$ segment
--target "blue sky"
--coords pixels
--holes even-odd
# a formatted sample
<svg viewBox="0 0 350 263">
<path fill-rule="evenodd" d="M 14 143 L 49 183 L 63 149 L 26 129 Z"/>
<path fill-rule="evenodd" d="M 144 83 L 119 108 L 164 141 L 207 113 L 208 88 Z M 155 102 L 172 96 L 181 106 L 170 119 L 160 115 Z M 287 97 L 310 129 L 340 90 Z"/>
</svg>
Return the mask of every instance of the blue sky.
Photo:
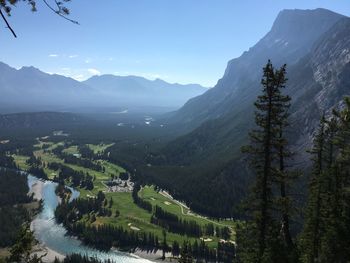
<svg viewBox="0 0 350 263">
<path fill-rule="evenodd" d="M 236 57 L 253 45 L 268 32 L 279 11 L 283 9 L 310 9 L 322 7 L 350 16 L 350 0 L 344 0 L 224 0 L 105 0 L 101 1 L 83 0 L 73 0 L 68 6 L 71 11 L 71 18 L 79 21 L 81 25 L 77 26 L 58 17 L 41 4 L 38 0 L 38 12 L 33 14 L 25 3 L 13 8 L 13 15 L 9 20 L 18 35 L 16 40 L 3 25 L 0 29 L 0 37 L 1 47 L 0 60 L 16 68 L 32 65 L 46 72 L 62 74 L 82 81 L 95 74 L 138 75 L 151 79 L 160 78 L 170 82 L 187 83 L 197 83 L 212 87 L 223 74 L 229 60 Z"/>
</svg>

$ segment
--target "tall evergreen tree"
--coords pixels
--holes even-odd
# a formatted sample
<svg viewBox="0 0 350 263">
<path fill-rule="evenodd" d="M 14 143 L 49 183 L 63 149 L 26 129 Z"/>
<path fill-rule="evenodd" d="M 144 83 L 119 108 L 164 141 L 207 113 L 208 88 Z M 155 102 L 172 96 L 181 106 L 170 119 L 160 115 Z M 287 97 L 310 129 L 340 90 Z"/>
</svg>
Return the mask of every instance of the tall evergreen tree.
<svg viewBox="0 0 350 263">
<path fill-rule="evenodd" d="M 280 193 L 279 204 L 280 204 L 282 228 L 283 239 L 287 249 L 292 253 L 293 247 L 293 243 L 290 231 L 290 225 L 291 201 L 287 193 L 287 188 L 290 182 L 293 178 L 294 174 L 287 171 L 286 166 L 286 160 L 292 155 L 288 148 L 288 142 L 286 138 L 286 134 L 285 130 L 289 124 L 288 119 L 289 114 L 288 112 L 290 105 L 291 97 L 281 94 L 280 94 L 278 99 L 280 104 L 278 107 L 279 110 L 278 115 L 278 140 L 277 149 L 278 153 L 279 163 L 277 170 L 277 179 L 280 184 Z M 281 89 L 285 88 L 287 80 L 286 75 L 286 64 L 280 70 L 276 71 L 275 76 L 275 85 Z"/>
<path fill-rule="evenodd" d="M 162 260 L 165 260 L 166 256 L 165 257 L 168 247 L 166 237 L 166 231 L 164 228 L 162 232 L 163 237 L 162 252 Z"/>
<path fill-rule="evenodd" d="M 341 111 L 335 111 L 330 121 L 322 117 L 320 128 L 314 143 L 314 169 L 310 181 L 307 211 L 305 219 L 305 223 L 303 232 L 301 236 L 302 258 L 303 262 L 311 263 L 316 262 L 326 263 L 328 262 L 341 263 L 350 261 L 350 152 L 350 98 L 345 98 L 345 108 Z"/>
<path fill-rule="evenodd" d="M 33 233 L 30 229 L 30 225 L 28 224 L 24 224 L 26 225 L 23 225 L 19 233 L 18 238 L 15 244 L 11 247 L 10 251 L 11 255 L 7 258 L 7 262 L 18 262 L 37 263 L 41 263 L 43 257 L 47 255 L 45 254 L 39 257 L 35 254 L 31 255 L 32 251 L 32 247 L 35 239 Z"/>
<path fill-rule="evenodd" d="M 190 243 L 188 241 L 184 241 L 183 245 L 182 245 L 180 254 L 179 263 L 193 263 L 194 261 L 194 259 L 192 255 L 192 251 Z"/>
<path fill-rule="evenodd" d="M 338 120 L 338 127 L 334 128 L 337 129 L 333 136 L 336 149 L 336 157 L 335 162 L 331 162 L 333 158 L 329 158 L 331 165 L 328 173 L 329 177 L 325 184 L 326 189 L 324 197 L 324 202 L 326 202 L 325 227 L 321 241 L 320 248 L 321 252 L 319 258 L 319 262 L 350 262 L 350 256 L 350 184 L 350 99 L 348 96 L 344 101 L 345 107 L 341 112 L 334 111 L 334 114 Z M 332 127 L 330 122 L 329 127 Z M 332 148 L 332 155 L 334 150 Z"/>
<path fill-rule="evenodd" d="M 261 83 L 263 88 L 262 93 L 257 99 L 255 103 L 256 110 L 255 115 L 255 122 L 257 126 L 250 134 L 251 144 L 243 148 L 243 152 L 248 153 L 251 160 L 251 164 L 256 174 L 256 179 L 249 205 L 252 212 L 253 221 L 247 224 L 248 229 L 244 233 L 251 236 L 244 239 L 250 239 L 249 249 L 243 250 L 240 256 L 243 261 L 250 262 L 278 262 L 285 259 L 281 252 L 286 250 L 281 249 L 280 230 L 282 229 L 284 241 L 290 247 L 292 243 L 289 228 L 289 200 L 286 189 L 289 178 L 285 168 L 285 158 L 290 156 L 288 149 L 284 131 L 288 124 L 287 120 L 290 101 L 290 97 L 283 95 L 282 91 L 285 87 L 286 81 L 286 65 L 282 66 L 279 70 L 275 70 L 270 61 L 266 65 L 263 69 L 263 77 Z M 279 200 L 282 205 L 276 206 L 276 196 L 274 194 L 277 184 L 280 190 L 280 196 Z M 283 227 L 279 225 L 276 210 L 281 214 Z"/>
<path fill-rule="evenodd" d="M 325 133 L 325 127 L 326 123 L 325 116 L 322 116 L 317 132 L 314 139 L 313 146 L 312 150 L 310 152 L 313 156 L 312 160 L 313 162 L 313 167 L 309 185 L 308 203 L 306 213 L 306 217 L 302 236 L 301 241 L 303 252 L 303 261 L 313 263 L 318 258 L 321 226 L 321 205 L 322 179 L 324 171 Z"/>
</svg>

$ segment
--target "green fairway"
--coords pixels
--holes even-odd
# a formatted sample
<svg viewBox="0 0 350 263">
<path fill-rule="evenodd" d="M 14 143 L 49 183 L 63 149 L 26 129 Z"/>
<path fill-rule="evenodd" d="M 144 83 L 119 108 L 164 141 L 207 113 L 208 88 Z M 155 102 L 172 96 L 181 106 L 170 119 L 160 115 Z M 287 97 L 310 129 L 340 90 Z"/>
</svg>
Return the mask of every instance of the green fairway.
<svg viewBox="0 0 350 263">
<path fill-rule="evenodd" d="M 157 192 L 154 186 L 145 186 L 140 190 L 139 195 L 142 199 L 146 200 L 152 203 L 153 206 L 157 205 L 166 211 L 170 212 L 185 220 L 193 220 L 202 225 L 205 225 L 209 223 L 213 223 L 215 225 L 220 226 L 235 227 L 236 223 L 232 220 L 222 220 L 220 221 L 207 218 L 196 214 L 189 210 L 187 206 L 177 201 L 172 199 L 165 194 L 161 194 L 161 192 Z"/>
<path fill-rule="evenodd" d="M 30 167 L 29 166 L 26 162 L 29 158 L 30 157 L 19 155 L 12 155 L 12 157 L 13 157 L 16 164 L 21 170 L 26 170 Z"/>
<path fill-rule="evenodd" d="M 63 150 L 64 153 L 71 154 L 79 154 L 78 149 L 79 148 L 75 145 L 74 145 L 72 146 L 71 146 Z"/>
<path fill-rule="evenodd" d="M 132 198 L 131 193 L 107 193 L 106 196 L 108 201 L 112 196 L 113 202 L 112 210 L 113 214 L 111 217 L 97 217 L 95 224 L 112 224 L 116 226 L 122 226 L 127 229 L 134 231 L 142 231 L 155 233 L 160 239 L 162 236 L 162 228 L 156 225 L 150 223 L 151 213 L 141 208 L 134 204 Z M 170 244 L 175 240 L 181 243 L 185 240 L 190 240 L 193 242 L 197 239 L 185 236 L 183 236 L 173 233 L 167 233 L 167 239 Z M 212 241 L 206 243 L 211 247 L 216 247 L 219 239 L 215 237 L 211 237 Z M 120 212 L 120 216 L 117 218 L 114 217 L 116 209 Z M 201 240 L 197 238 L 198 242 Z"/>
<path fill-rule="evenodd" d="M 87 144 L 87 145 L 90 149 L 94 151 L 95 154 L 100 153 L 101 153 L 106 149 L 109 147 L 114 145 L 114 143 L 108 144 L 101 143 L 97 145 L 93 144 Z"/>
<path fill-rule="evenodd" d="M 113 204 L 111 208 L 112 216 L 108 217 L 96 217 L 95 225 L 104 224 L 111 224 L 117 226 L 121 226 L 132 231 L 140 231 L 151 232 L 161 238 L 163 229 L 159 226 L 151 223 L 151 219 L 152 213 L 137 206 L 133 201 L 132 192 L 109 192 L 104 182 L 108 181 L 112 176 L 117 177 L 122 172 L 127 172 L 122 167 L 104 160 L 94 160 L 93 162 L 98 163 L 104 167 L 104 171 L 98 171 L 72 164 L 66 163 L 51 151 L 60 145 L 66 145 L 63 141 L 58 143 L 48 142 L 43 143 L 39 140 L 35 146 L 37 150 L 33 153 L 36 157 L 40 157 L 44 164 L 56 162 L 63 164 L 75 170 L 90 174 L 94 179 L 93 181 L 94 187 L 91 191 L 84 188 L 77 188 L 80 192 L 80 198 L 88 198 L 95 197 L 99 191 L 103 191 L 108 201 L 112 198 Z M 176 215 L 180 219 L 189 221 L 191 220 L 196 222 L 203 227 L 211 223 L 216 227 L 229 227 L 232 234 L 231 239 L 234 239 L 234 229 L 236 225 L 236 221 L 226 220 L 217 221 L 196 214 L 192 212 L 183 204 L 173 199 L 167 192 L 157 191 L 154 186 L 144 186 L 138 193 L 140 198 L 151 203 L 153 207 L 158 206 L 166 211 Z M 173 233 L 168 233 L 167 238 L 169 244 L 176 240 L 181 243 L 185 240 L 190 240 L 193 242 L 197 239 Z M 26 161 L 29 157 L 17 155 L 13 155 L 15 161 L 21 170 L 25 170 L 29 168 Z M 96 153 L 100 153 L 113 144 L 102 144 L 96 145 L 91 144 L 87 145 Z M 213 236 L 204 236 L 209 247 L 215 248 L 220 238 Z M 62 151 L 66 154 L 78 154 L 79 152 L 76 145 L 71 145 Z M 57 172 L 51 170 L 44 165 L 44 170 L 50 179 L 53 179 Z M 115 217 L 116 210 L 120 213 L 119 217 Z M 46 144 L 46 150 L 41 149 L 44 144 Z M 85 216 L 82 220 L 86 220 Z M 201 239 L 197 238 L 198 242 Z"/>
</svg>

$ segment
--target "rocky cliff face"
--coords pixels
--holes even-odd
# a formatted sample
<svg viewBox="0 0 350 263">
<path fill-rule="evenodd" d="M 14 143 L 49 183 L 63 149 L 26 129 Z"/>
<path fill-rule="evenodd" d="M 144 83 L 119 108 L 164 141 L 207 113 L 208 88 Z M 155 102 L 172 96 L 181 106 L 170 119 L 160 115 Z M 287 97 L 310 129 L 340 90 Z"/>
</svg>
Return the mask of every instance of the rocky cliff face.
<svg viewBox="0 0 350 263">
<path fill-rule="evenodd" d="M 249 172 L 240 152 L 240 147 L 248 142 L 248 131 L 254 127 L 254 109 L 253 102 L 261 91 L 260 80 L 262 73 L 261 69 L 270 57 L 275 66 L 279 66 L 283 63 L 287 63 L 288 84 L 285 92 L 292 97 L 289 137 L 296 154 L 293 161 L 300 167 L 307 167 L 310 163 L 306 150 L 310 147 L 315 129 L 323 112 L 330 113 L 333 108 L 340 105 L 344 96 L 350 95 L 350 19 L 323 9 L 302 11 L 298 10 L 281 12 L 273 26 L 272 30 L 255 46 L 238 58 L 230 62 L 223 78 L 218 82 L 217 86 L 203 95 L 191 100 L 173 116 L 170 122 L 180 123 L 193 131 L 170 143 L 161 154 L 164 160 L 164 165 L 184 165 L 183 172 L 171 178 L 172 183 L 179 179 L 184 186 L 187 180 L 195 185 L 201 185 L 201 192 L 211 191 L 214 185 L 222 190 L 218 192 L 221 201 L 216 204 L 211 199 L 207 202 L 212 205 L 207 213 L 222 208 L 226 196 L 228 204 L 238 203 L 249 176 Z M 182 176 L 187 170 L 191 171 L 191 178 Z M 189 195 L 185 190 L 177 189 L 185 197 Z M 218 212 L 229 211 L 231 207 L 226 207 Z M 204 180 L 208 182 L 206 187 L 201 184 Z M 192 198 L 197 194 L 191 193 Z"/>
<path fill-rule="evenodd" d="M 343 18 L 337 23 L 318 40 L 309 54 L 303 60 L 296 64 L 290 73 L 290 84 L 287 92 L 294 97 L 293 113 L 291 117 L 294 121 L 295 133 L 293 137 L 296 141 L 295 145 L 301 154 L 309 147 L 312 141 L 314 131 L 323 112 L 327 115 L 331 114 L 332 109 L 341 107 L 344 96 L 350 96 L 350 18 Z M 306 74 L 301 77 L 300 74 Z"/>
<path fill-rule="evenodd" d="M 234 59 L 229 62 L 223 78 L 219 80 L 216 86 L 202 95 L 190 100 L 178 111 L 169 119 L 169 123 L 180 123 L 189 129 L 193 129 L 207 120 L 219 118 L 235 110 L 239 110 L 251 102 L 251 98 L 256 96 L 261 74 L 261 70 L 269 58 L 276 65 L 287 63 L 290 67 L 296 63 L 307 54 L 309 53 L 316 41 L 338 21 L 344 16 L 324 9 L 316 9 L 314 10 L 285 10 L 280 12 L 273 25 L 271 30 L 254 46 L 244 53 L 238 58 Z"/>
<path fill-rule="evenodd" d="M 308 11 L 293 10 L 282 11 L 276 20 L 271 31 L 248 52 L 230 62 L 225 74 L 216 87 L 204 94 L 190 101 L 181 109 L 177 112 L 171 121 L 177 121 L 185 125 L 187 121 L 191 125 L 200 125 L 187 135 L 180 138 L 167 148 L 168 158 L 173 159 L 174 154 L 178 163 L 180 155 L 188 163 L 213 157 L 219 155 L 232 156 L 246 140 L 249 129 L 253 127 L 253 113 L 254 109 L 253 103 L 260 92 L 261 69 L 268 59 L 272 59 L 273 64 L 278 66 L 286 62 L 290 62 L 287 66 L 288 82 L 286 91 L 292 98 L 291 120 L 293 124 L 291 138 L 299 150 L 304 149 L 310 144 L 313 132 L 323 111 L 330 112 L 332 107 L 338 106 L 344 95 L 349 94 L 349 57 L 350 19 L 323 9 L 307 10 Z M 297 41 L 299 35 L 306 38 Z M 289 45 L 280 45 L 281 41 Z"/>
</svg>

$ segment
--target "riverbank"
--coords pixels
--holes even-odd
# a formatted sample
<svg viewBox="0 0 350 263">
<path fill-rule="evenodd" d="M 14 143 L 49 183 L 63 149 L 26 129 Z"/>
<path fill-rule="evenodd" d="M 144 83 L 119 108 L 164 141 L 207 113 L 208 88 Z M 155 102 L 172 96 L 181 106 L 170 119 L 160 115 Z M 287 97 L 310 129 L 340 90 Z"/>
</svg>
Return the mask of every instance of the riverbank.
<svg viewBox="0 0 350 263">
<path fill-rule="evenodd" d="M 172 257 L 172 254 L 169 252 L 168 251 L 165 255 L 165 260 L 162 260 L 162 256 L 163 254 L 161 249 L 156 250 L 158 251 L 152 251 L 142 250 L 138 248 L 131 253 L 131 254 L 143 259 L 146 259 L 155 262 L 176 262 L 179 260 L 177 259 Z"/>
<path fill-rule="evenodd" d="M 162 256 L 161 251 L 154 253 L 147 253 L 147 251 L 137 251 L 136 254 L 124 252 L 117 250 L 109 252 L 99 251 L 90 247 L 86 247 L 77 239 L 66 235 L 66 231 L 63 226 L 56 223 L 54 219 L 54 211 L 59 201 L 55 193 L 55 184 L 51 181 L 46 181 L 35 178 L 31 178 L 28 181 L 31 187 L 30 194 L 33 194 L 35 198 L 44 200 L 43 209 L 35 218 L 31 223 L 31 228 L 35 233 L 36 238 L 40 243 L 33 248 L 33 254 L 37 254 L 39 256 L 46 255 L 42 258 L 44 262 L 53 262 L 55 258 L 64 259 L 65 255 L 75 253 L 92 256 L 96 256 L 100 260 L 112 259 L 114 262 L 131 263 L 144 263 L 152 261 L 158 261 Z M 78 197 L 80 193 L 71 188 L 73 199 Z M 54 248 L 59 247 L 59 252 Z"/>
<path fill-rule="evenodd" d="M 38 244 L 33 247 L 32 255 L 36 254 L 39 257 L 45 255 L 42 259 L 43 262 L 46 263 L 50 263 L 54 262 L 55 258 L 62 260 L 65 258 L 65 255 L 63 255 L 53 250 L 42 244 Z"/>
<path fill-rule="evenodd" d="M 42 193 L 45 182 L 41 180 L 39 180 L 33 184 L 29 192 L 30 196 L 32 194 L 34 194 L 34 198 L 38 200 L 38 201 L 42 199 Z"/>
<path fill-rule="evenodd" d="M 65 256 L 44 245 L 45 244 L 38 243 L 40 244 L 36 244 L 33 248 L 32 254 L 34 255 L 35 254 L 40 257 L 44 255 L 46 255 L 41 259 L 46 263 L 51 263 L 57 258 L 61 260 L 62 260 L 66 257 Z M 29 194 L 33 194 L 35 199 L 40 200 L 42 200 L 43 196 L 43 190 L 45 183 L 45 181 L 41 180 L 37 180 L 32 186 L 30 191 Z M 31 222 L 31 230 L 35 229 L 34 228 L 34 225 L 35 219 Z"/>
</svg>

